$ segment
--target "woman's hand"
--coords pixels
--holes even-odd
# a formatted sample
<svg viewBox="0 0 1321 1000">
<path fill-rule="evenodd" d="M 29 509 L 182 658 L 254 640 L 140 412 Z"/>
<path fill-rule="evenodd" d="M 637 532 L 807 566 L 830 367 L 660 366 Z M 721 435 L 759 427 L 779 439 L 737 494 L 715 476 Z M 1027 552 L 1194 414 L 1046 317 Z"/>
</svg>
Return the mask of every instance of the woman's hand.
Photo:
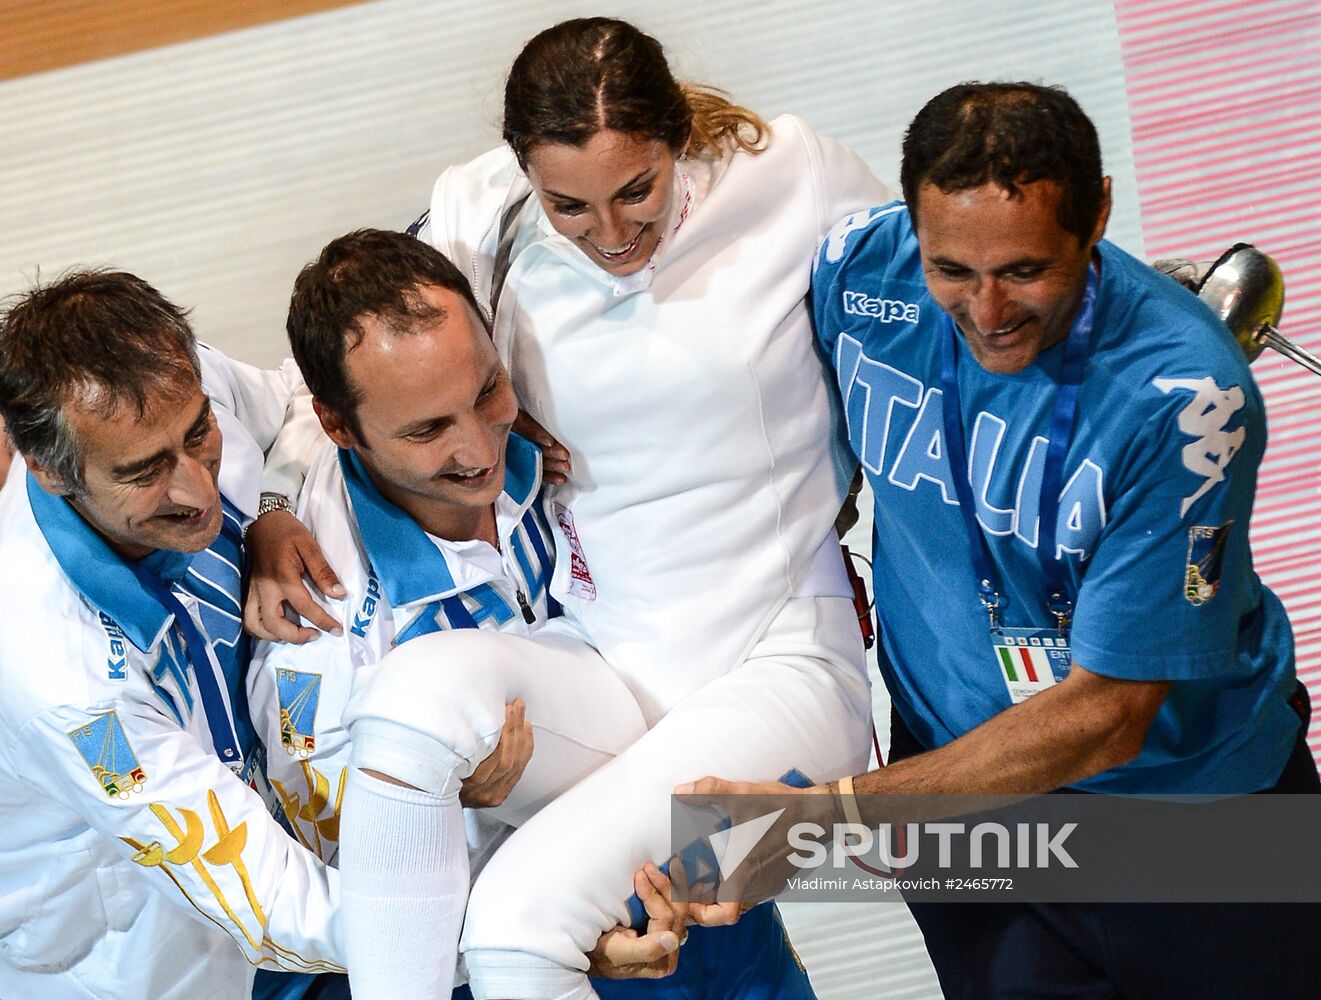
<svg viewBox="0 0 1321 1000">
<path fill-rule="evenodd" d="M 249 526 L 245 541 L 251 568 L 243 618 L 245 628 L 254 638 L 299 644 L 314 640 L 322 631 L 342 634 L 341 624 L 316 602 L 304 580 L 304 574 L 320 593 L 336 599 L 345 597 L 344 589 L 309 530 L 291 512 L 276 510 L 263 514 Z M 289 612 L 315 627 L 302 626 L 288 616 Z"/>
<path fill-rule="evenodd" d="M 547 483 L 555 485 L 563 485 L 571 471 L 571 463 L 569 453 L 554 437 L 524 411 L 520 410 L 513 426 L 513 431 L 533 442 L 541 449 L 543 461 L 543 480 Z"/>
</svg>

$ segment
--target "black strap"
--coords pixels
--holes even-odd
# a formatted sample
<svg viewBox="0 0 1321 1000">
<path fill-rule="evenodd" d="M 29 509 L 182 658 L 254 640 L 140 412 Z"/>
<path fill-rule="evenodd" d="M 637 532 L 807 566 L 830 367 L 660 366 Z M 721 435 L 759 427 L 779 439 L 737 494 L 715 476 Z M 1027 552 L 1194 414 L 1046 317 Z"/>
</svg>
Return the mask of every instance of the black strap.
<svg viewBox="0 0 1321 1000">
<path fill-rule="evenodd" d="M 1199 295 L 1214 272 L 1234 255 L 1244 249 L 1255 249 L 1251 244 L 1239 242 L 1233 245 L 1223 252 L 1212 264 L 1197 283 L 1194 292 Z"/>
<path fill-rule="evenodd" d="M 509 271 L 511 254 L 516 232 L 513 223 L 531 195 L 529 191 L 505 209 L 500 221 L 498 241 L 494 264 L 489 304 L 493 321 L 506 277 Z"/>
</svg>

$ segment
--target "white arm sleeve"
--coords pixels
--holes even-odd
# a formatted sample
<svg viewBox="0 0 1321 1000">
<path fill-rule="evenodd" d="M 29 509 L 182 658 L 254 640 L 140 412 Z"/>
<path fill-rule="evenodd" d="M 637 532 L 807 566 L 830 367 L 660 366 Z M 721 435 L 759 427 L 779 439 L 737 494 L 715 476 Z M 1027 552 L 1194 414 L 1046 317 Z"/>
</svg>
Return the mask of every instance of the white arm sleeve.
<svg viewBox="0 0 1321 1000">
<path fill-rule="evenodd" d="M 267 777 L 279 798 L 286 820 L 301 844 L 331 865 L 337 863 L 340 821 L 350 749 L 349 736 L 340 719 L 352 685 L 354 666 L 348 637 L 324 633 L 306 645 L 259 642 L 247 676 L 251 721 L 267 749 Z M 327 602 L 329 612 L 347 623 L 352 615 L 345 602 Z"/>
<path fill-rule="evenodd" d="M 216 348 L 199 343 L 199 356 L 205 390 L 214 402 L 230 411 L 246 429 L 263 452 L 269 451 L 285 420 L 294 393 L 305 389 L 301 373 L 292 359 L 287 359 L 275 370 L 263 369 L 232 359 Z"/>
<path fill-rule="evenodd" d="M 252 961 L 293 971 L 334 971 L 343 966 L 345 953 L 340 924 L 338 874 L 293 841 L 268 812 L 263 800 L 193 737 L 148 705 L 122 701 L 88 710 L 62 705 L 32 719 L 15 742 L 22 770 L 112 842 L 119 844 L 157 891 L 178 904 L 181 917 L 208 921 L 227 933 Z"/>
<path fill-rule="evenodd" d="M 275 370 L 261 369 L 233 359 L 209 345 L 199 345 L 204 387 L 215 404 L 229 411 L 247 430 L 267 458 L 261 481 L 261 492 L 276 492 L 295 499 L 317 448 L 325 438 L 312 406 L 312 397 L 294 360 L 288 358 Z"/>
<path fill-rule="evenodd" d="M 818 251 L 821 242 L 839 220 L 855 212 L 892 202 L 897 196 L 883 183 L 877 179 L 865 162 L 846 146 L 830 138 L 817 135 L 805 128 L 818 201 Z"/>
<path fill-rule="evenodd" d="M 292 393 L 283 424 L 268 451 L 260 491 L 278 493 L 292 499 L 297 498 L 310 467 L 325 439 L 320 423 L 312 406 L 312 395 L 300 378 L 298 388 Z"/>
<path fill-rule="evenodd" d="M 493 262 L 499 238 L 499 226 L 506 209 L 529 194 L 531 187 L 508 148 L 501 146 L 467 163 L 446 168 L 435 182 L 424 235 L 418 235 L 446 255 L 471 283 L 475 297 L 489 316 Z"/>
</svg>

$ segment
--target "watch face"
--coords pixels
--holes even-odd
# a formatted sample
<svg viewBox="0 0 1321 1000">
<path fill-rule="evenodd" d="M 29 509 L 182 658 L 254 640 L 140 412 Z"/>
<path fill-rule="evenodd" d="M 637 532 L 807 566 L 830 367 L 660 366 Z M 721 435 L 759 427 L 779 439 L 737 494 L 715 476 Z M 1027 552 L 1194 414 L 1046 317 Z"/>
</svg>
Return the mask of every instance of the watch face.
<svg viewBox="0 0 1321 1000">
<path fill-rule="evenodd" d="M 294 506 L 290 499 L 280 494 L 272 493 L 263 493 L 260 499 L 257 511 L 257 516 L 276 510 L 282 510 L 293 513 Z"/>
</svg>

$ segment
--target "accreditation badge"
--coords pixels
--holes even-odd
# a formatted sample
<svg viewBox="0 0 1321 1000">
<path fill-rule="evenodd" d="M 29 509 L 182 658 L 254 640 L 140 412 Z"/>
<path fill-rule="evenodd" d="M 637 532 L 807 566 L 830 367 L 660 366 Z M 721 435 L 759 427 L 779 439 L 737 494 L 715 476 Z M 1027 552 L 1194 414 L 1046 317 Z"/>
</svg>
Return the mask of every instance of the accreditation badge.
<svg viewBox="0 0 1321 1000">
<path fill-rule="evenodd" d="M 1071 655 L 1067 634 L 1053 628 L 1032 628 L 1000 627 L 991 632 L 997 666 L 1013 703 L 1017 704 L 1062 680 L 1067 676 L 1071 663 Z"/>
</svg>

